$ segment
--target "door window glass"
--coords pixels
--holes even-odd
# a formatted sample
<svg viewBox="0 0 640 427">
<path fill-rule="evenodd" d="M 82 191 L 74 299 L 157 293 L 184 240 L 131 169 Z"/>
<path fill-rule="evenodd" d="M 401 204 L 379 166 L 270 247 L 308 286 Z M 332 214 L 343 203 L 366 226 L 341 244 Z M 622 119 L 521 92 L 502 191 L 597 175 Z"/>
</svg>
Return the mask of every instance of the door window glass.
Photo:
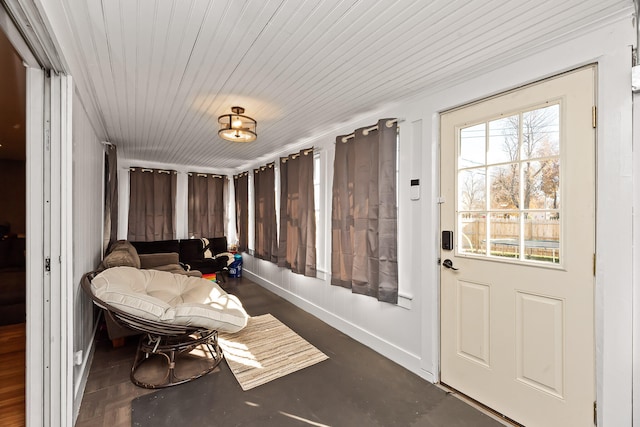
<svg viewBox="0 0 640 427">
<path fill-rule="evenodd" d="M 459 129 L 457 177 L 458 253 L 497 258 L 506 258 L 532 262 L 558 264 L 560 260 L 561 208 L 560 187 L 560 104 L 557 103 L 491 119 Z"/>
</svg>

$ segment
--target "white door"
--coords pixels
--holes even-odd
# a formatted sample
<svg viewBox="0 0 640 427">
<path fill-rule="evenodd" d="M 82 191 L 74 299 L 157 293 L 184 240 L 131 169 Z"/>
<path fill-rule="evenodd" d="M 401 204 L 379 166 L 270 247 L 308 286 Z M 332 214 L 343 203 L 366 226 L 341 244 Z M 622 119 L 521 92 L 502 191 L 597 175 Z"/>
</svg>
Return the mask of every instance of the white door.
<svg viewBox="0 0 640 427">
<path fill-rule="evenodd" d="M 594 336 L 595 167 L 594 90 L 595 67 L 588 67 L 445 113 L 441 117 L 441 229 L 443 237 L 441 253 L 441 381 L 511 419 L 528 426 L 593 426 L 595 393 Z"/>
</svg>

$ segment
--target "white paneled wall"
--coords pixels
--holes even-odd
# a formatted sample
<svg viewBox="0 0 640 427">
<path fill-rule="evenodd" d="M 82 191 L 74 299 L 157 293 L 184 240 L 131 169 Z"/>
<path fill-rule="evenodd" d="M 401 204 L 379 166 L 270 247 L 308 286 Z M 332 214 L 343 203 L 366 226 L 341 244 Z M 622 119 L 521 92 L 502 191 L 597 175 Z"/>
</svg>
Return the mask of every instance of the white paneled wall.
<svg viewBox="0 0 640 427">
<path fill-rule="evenodd" d="M 423 170 L 429 171 L 433 168 L 422 168 L 422 159 L 410 160 L 421 153 L 425 140 L 422 120 L 403 120 L 407 113 L 394 110 L 364 119 L 350 127 L 338 130 L 334 136 L 317 138 L 312 144 L 321 153 L 321 194 L 325 195 L 320 204 L 320 221 L 325 224 L 324 245 L 318 244 L 318 250 L 324 246 L 327 273 L 311 278 L 295 274 L 272 263 L 244 254 L 243 267 L 246 276 L 279 295 L 287 299 L 331 325 L 393 360 L 429 381 L 436 381 L 438 375 L 433 371 L 434 361 L 429 355 L 427 360 L 422 359 L 422 344 L 421 275 L 420 267 L 426 263 L 424 256 L 433 247 L 424 244 L 419 237 L 434 221 L 429 215 L 421 216 L 424 200 L 431 200 L 433 196 L 431 185 L 438 178 L 430 173 L 422 177 Z M 331 192 L 333 176 L 334 146 L 335 136 L 352 132 L 357 127 L 375 124 L 381 117 L 398 117 L 400 121 L 399 164 L 413 166 L 399 168 L 398 185 L 399 196 L 398 239 L 399 298 L 398 305 L 379 302 L 374 298 L 353 294 L 350 290 L 330 284 L 331 236 Z M 421 178 L 422 196 L 419 200 L 410 200 L 409 183 L 412 178 Z"/>
<path fill-rule="evenodd" d="M 94 327 L 94 309 L 93 304 L 80 287 L 80 281 L 83 274 L 96 268 L 100 262 L 102 249 L 103 187 L 103 175 L 104 153 L 103 146 L 91 126 L 84 108 L 78 96 L 74 92 L 73 107 L 73 222 L 73 283 L 68 284 L 73 287 L 74 330 L 73 345 L 74 352 L 82 352 L 83 364 L 74 366 L 74 412 L 76 414 L 82 399 L 83 383 L 88 375 L 87 364 L 88 356 L 92 350 Z"/>
</svg>

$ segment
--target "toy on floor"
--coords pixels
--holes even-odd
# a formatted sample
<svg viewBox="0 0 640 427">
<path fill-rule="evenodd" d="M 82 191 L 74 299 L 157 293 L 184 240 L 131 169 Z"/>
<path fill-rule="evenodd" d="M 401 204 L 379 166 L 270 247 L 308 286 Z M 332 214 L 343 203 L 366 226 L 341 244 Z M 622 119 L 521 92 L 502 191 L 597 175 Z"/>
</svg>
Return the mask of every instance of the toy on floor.
<svg viewBox="0 0 640 427">
<path fill-rule="evenodd" d="M 217 281 L 216 274 L 217 273 L 208 273 L 202 275 L 202 278 L 205 279 L 215 282 Z"/>
</svg>

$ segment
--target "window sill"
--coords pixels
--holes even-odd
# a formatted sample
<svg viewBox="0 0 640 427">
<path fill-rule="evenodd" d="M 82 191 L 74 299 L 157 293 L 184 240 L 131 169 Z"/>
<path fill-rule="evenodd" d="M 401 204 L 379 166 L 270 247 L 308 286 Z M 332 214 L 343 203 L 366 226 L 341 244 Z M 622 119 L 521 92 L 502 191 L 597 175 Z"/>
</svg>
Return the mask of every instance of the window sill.
<svg viewBox="0 0 640 427">
<path fill-rule="evenodd" d="M 398 300 L 397 305 L 400 307 L 411 310 L 412 306 L 413 294 L 409 294 L 400 292 L 398 295 Z"/>
</svg>

